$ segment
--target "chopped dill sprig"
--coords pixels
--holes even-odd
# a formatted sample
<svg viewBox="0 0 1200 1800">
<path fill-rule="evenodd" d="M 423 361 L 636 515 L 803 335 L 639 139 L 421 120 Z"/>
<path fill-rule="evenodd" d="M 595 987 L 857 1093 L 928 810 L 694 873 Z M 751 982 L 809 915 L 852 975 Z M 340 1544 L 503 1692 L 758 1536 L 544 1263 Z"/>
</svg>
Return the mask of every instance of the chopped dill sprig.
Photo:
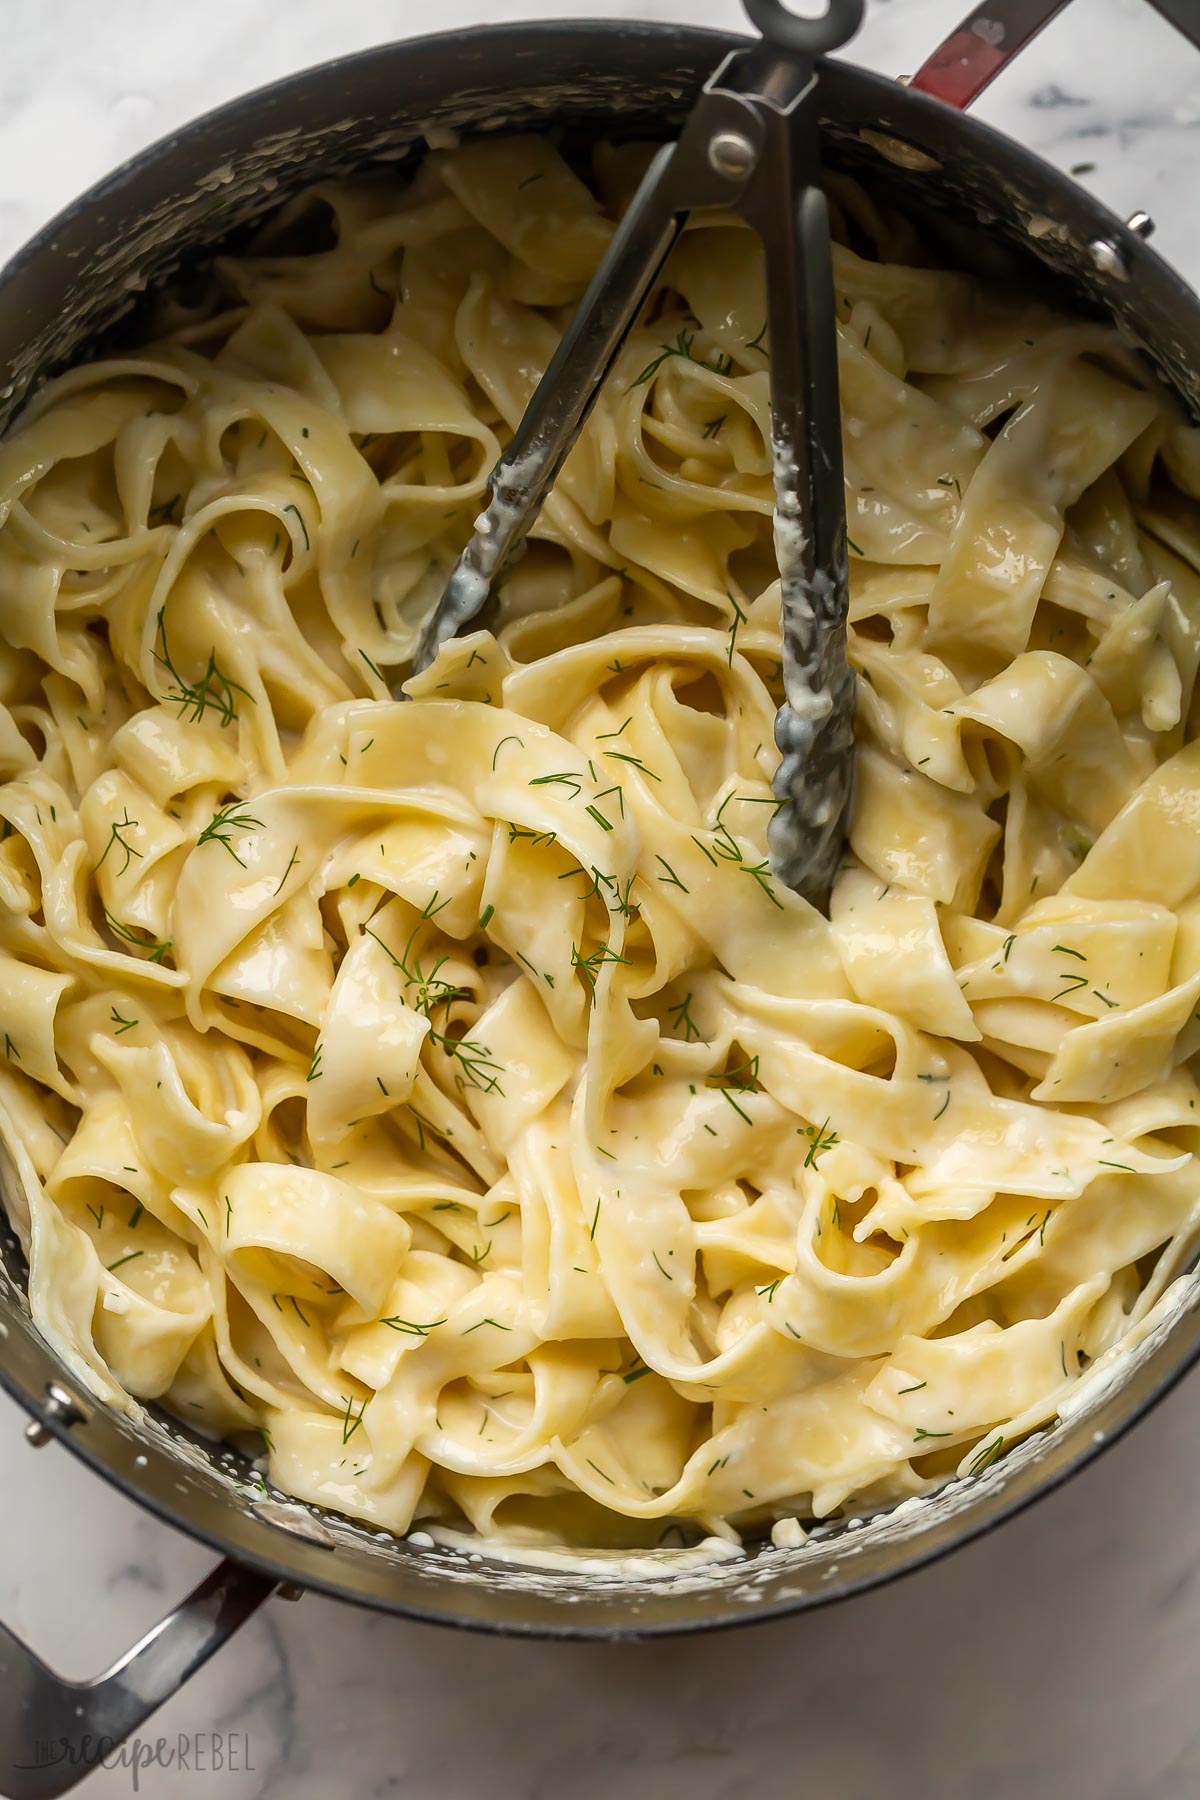
<svg viewBox="0 0 1200 1800">
<path fill-rule="evenodd" d="M 198 723 L 209 709 L 217 713 L 223 729 L 238 718 L 235 694 L 253 702 L 253 698 L 245 688 L 223 672 L 217 662 L 215 647 L 210 652 L 207 666 L 198 680 L 191 683 L 185 681 L 175 666 L 170 653 L 165 626 L 165 607 L 160 607 L 157 616 L 157 635 L 162 648 L 153 652 L 154 658 L 166 671 L 174 685 L 167 688 L 165 700 L 179 707 L 179 716 L 187 718 L 189 723 Z"/>
<path fill-rule="evenodd" d="M 529 840 L 531 848 L 537 848 L 543 845 L 549 845 L 557 842 L 557 834 L 554 830 L 538 831 L 521 827 L 510 821 L 508 825 L 509 841 L 510 845 L 520 840 Z"/>
<path fill-rule="evenodd" d="M 516 742 L 520 747 L 524 748 L 523 740 L 514 734 L 510 734 L 500 739 L 494 751 L 492 761 L 492 769 L 495 773 L 497 761 L 500 751 L 507 742 Z"/>
<path fill-rule="evenodd" d="M 582 781 L 579 775 L 564 771 L 532 778 L 527 785 L 534 787 L 546 785 L 560 785 L 572 788 L 570 798 L 577 798 L 582 789 Z"/>
<path fill-rule="evenodd" d="M 173 940 L 156 941 L 147 930 L 144 936 L 138 934 L 146 928 L 128 926 L 104 909 L 104 918 L 110 932 L 120 940 L 136 948 L 150 952 L 149 961 L 160 965 L 173 946 Z"/>
<path fill-rule="evenodd" d="M 828 1116 L 820 1127 L 810 1125 L 800 1129 L 798 1134 L 808 1138 L 810 1142 L 802 1167 L 815 1169 L 819 1158 L 824 1152 L 833 1147 L 840 1141 L 837 1132 L 829 1130 L 830 1120 Z"/>
<path fill-rule="evenodd" d="M 589 991 L 590 996 L 594 1001 L 596 994 L 596 980 L 599 972 L 606 963 L 629 965 L 631 960 L 621 955 L 607 943 L 599 946 L 587 956 L 583 956 L 578 946 L 573 944 L 571 948 L 571 965 L 579 970 Z"/>
<path fill-rule="evenodd" d="M 133 858 L 143 859 L 143 854 L 125 841 L 121 834 L 126 829 L 139 829 L 139 822 L 135 819 L 131 819 L 125 807 L 121 821 L 111 824 L 109 839 L 101 856 L 94 866 L 93 873 L 98 872 L 115 845 L 124 853 L 124 860 L 118 874 L 124 876 Z"/>
<path fill-rule="evenodd" d="M 670 1014 L 672 1029 L 678 1032 L 682 1026 L 685 1042 L 702 1041 L 700 1032 L 691 1015 L 690 1009 L 694 994 L 689 990 L 682 1002 Z"/>
<path fill-rule="evenodd" d="M 748 616 L 732 593 L 727 591 L 727 596 L 734 610 L 734 618 L 730 627 L 727 657 L 728 665 L 731 669 L 736 646 L 737 633 L 740 626 L 748 621 Z"/>
<path fill-rule="evenodd" d="M 660 352 L 628 386 L 627 393 L 652 381 L 667 361 L 672 358 L 679 358 L 696 363 L 719 374 L 727 374 L 732 366 L 732 359 L 718 352 L 716 364 L 706 364 L 692 352 L 696 332 L 681 328 L 672 344 L 661 344 Z"/>
<path fill-rule="evenodd" d="M 342 1441 L 344 1445 L 348 1443 L 362 1423 L 367 1401 L 366 1397 L 362 1401 L 356 1416 L 353 1411 L 354 1403 L 353 1396 L 346 1396 L 346 1409 L 343 1421 Z"/>
<path fill-rule="evenodd" d="M 751 1117 L 733 1096 L 734 1092 L 751 1093 L 760 1091 L 758 1082 L 760 1057 L 756 1054 L 744 1063 L 723 1073 L 708 1077 L 708 1085 L 717 1089 L 740 1117 L 748 1124 L 752 1123 Z"/>
<path fill-rule="evenodd" d="M 380 1319 L 381 1324 L 395 1331 L 420 1338 L 424 1338 L 435 1328 L 446 1323 L 445 1316 L 424 1324 L 393 1316 Z"/>
<path fill-rule="evenodd" d="M 277 897 L 295 865 L 299 857 L 299 845 L 297 844 L 294 848 L 288 864 L 282 874 L 272 897 Z M 358 877 L 353 877 L 348 885 L 353 885 L 353 881 Z"/>
<path fill-rule="evenodd" d="M 981 1447 L 968 1463 L 968 1473 L 978 1474 L 995 1462 L 1001 1453 L 1005 1443 L 1004 1435 L 998 1435 L 995 1439 Z"/>
<path fill-rule="evenodd" d="M 237 801 L 218 811 L 200 834 L 197 840 L 197 848 L 207 842 L 220 843 L 242 868 L 246 866 L 235 848 L 232 833 L 237 830 L 248 831 L 264 829 L 263 821 L 239 810 L 246 802 Z"/>
<path fill-rule="evenodd" d="M 289 512 L 294 513 L 300 525 L 304 538 L 305 550 L 311 550 L 311 544 L 304 517 L 298 506 L 293 503 L 289 503 L 282 508 L 285 515 Z"/>
<path fill-rule="evenodd" d="M 131 1018 L 127 1019 L 121 1016 L 115 1004 L 111 1008 L 111 1020 L 115 1027 L 114 1036 L 122 1035 L 127 1031 L 136 1027 L 139 1022 L 137 1018 Z"/>
<path fill-rule="evenodd" d="M 647 766 L 642 760 L 631 754 L 610 750 L 602 753 L 605 757 L 624 762 L 636 768 L 650 779 L 661 784 L 661 777 Z"/>
</svg>

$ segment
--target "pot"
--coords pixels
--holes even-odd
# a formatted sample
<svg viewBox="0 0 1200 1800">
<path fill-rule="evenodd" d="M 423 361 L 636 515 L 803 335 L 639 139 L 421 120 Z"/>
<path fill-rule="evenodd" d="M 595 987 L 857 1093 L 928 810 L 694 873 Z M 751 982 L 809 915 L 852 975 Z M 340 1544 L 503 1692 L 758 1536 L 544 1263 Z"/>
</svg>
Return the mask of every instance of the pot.
<svg viewBox="0 0 1200 1800">
<path fill-rule="evenodd" d="M 654 1552 L 636 1570 L 610 1557 L 567 1569 L 531 1568 L 392 1538 L 251 1485 L 245 1460 L 154 1409 L 124 1416 L 82 1391 L 31 1323 L 20 1250 L 6 1231 L 0 1244 L 0 1383 L 31 1413 L 30 1442 L 58 1440 L 137 1503 L 210 1546 L 225 1560 L 115 1668 L 91 1684 L 66 1683 L 0 1626 L 0 1784 L 17 1800 L 60 1794 L 87 1769 L 76 1759 L 29 1767 L 33 1739 L 120 1743 L 271 1593 L 312 1590 L 408 1617 L 507 1633 L 622 1639 L 747 1623 L 829 1602 L 902 1574 L 983 1533 L 1066 1478 L 1141 1416 L 1200 1356 L 1200 1309 L 1188 1302 L 1130 1352 L 1120 1380 L 1082 1396 L 1071 1419 L 1048 1426 L 982 1473 L 888 1514 L 818 1526 L 805 1545 L 701 1567 L 680 1564 L 687 1553 Z M 377 49 L 306 72 L 225 106 L 150 149 L 86 194 L 35 238 L 0 276 L 0 426 L 8 425 L 33 387 L 104 340 L 136 334 L 140 294 L 240 232 L 308 183 L 376 164 L 402 169 L 432 132 L 484 133 L 557 124 L 575 139 L 604 131 L 656 137 L 675 132 L 704 79 L 736 41 L 700 29 L 583 21 L 484 29 Z M 821 70 L 822 132 L 827 163 L 865 178 L 910 212 L 951 263 L 1036 289 L 1071 311 L 1111 319 L 1138 345 L 1189 413 L 1200 414 L 1200 301 L 1133 228 L 1024 148 L 923 92 L 837 62 Z M 935 58 L 917 80 L 934 93 L 947 91 Z"/>
</svg>

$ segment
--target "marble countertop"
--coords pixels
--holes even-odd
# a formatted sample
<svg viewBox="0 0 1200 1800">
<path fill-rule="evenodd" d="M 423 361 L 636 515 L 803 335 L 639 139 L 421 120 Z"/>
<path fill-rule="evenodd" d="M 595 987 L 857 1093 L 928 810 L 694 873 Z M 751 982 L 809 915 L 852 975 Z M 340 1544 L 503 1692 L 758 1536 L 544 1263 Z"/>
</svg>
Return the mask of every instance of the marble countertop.
<svg viewBox="0 0 1200 1800">
<path fill-rule="evenodd" d="M 1072 1484 L 984 1541 L 904 1582 L 820 1614 L 731 1634 L 620 1647 L 509 1642 L 408 1625 L 308 1596 L 297 1606 L 273 1600 L 159 1716 L 148 1734 L 244 1732 L 250 1768 L 218 1774 L 175 1769 L 142 1777 L 154 1800 L 218 1792 L 232 1800 L 322 1800 L 335 1793 L 426 1800 L 642 1800 L 780 1800 L 800 1790 L 833 1800 L 1186 1800 L 1200 1792 L 1200 1719 L 1194 1697 L 1200 1623 L 1200 1448 L 1195 1377 Z M 152 9 L 142 0 L 49 0 L 13 11 L 0 70 L 0 256 L 6 256 L 60 206 L 125 157 L 195 114 L 288 71 L 392 37 L 507 17 L 589 15 L 739 24 L 738 0 L 441 0 L 436 9 L 408 0 L 180 0 Z M 1191 204 L 1200 157 L 1200 61 L 1142 0 L 1075 0 L 976 110 L 1088 184 L 1122 215 L 1143 206 L 1158 220 L 1158 245 L 1192 281 L 1200 281 L 1200 238 Z M 0 1615 L 66 1674 L 93 1675 L 192 1586 L 210 1565 L 209 1553 L 152 1520 L 53 1445 L 36 1455 L 24 1446 L 18 1409 L 0 1400 L 3 1542 L 0 1552 Z M 856 56 L 888 74 L 909 73 L 965 9 L 965 0 L 872 0 Z M 93 1800 L 131 1792 L 128 1769 L 97 1770 L 83 1790 Z"/>
</svg>

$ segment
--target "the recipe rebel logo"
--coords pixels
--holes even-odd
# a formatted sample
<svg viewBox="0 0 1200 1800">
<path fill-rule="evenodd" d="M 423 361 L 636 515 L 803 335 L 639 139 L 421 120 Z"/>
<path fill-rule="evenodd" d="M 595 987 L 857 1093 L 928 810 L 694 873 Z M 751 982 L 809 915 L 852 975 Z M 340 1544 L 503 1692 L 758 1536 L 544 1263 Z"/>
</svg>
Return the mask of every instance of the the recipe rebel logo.
<svg viewBox="0 0 1200 1800">
<path fill-rule="evenodd" d="M 32 1758 L 14 1766 L 27 1769 L 44 1769 L 63 1764 L 78 1768 L 128 1769 L 133 1793 L 141 1792 L 144 1771 L 174 1769 L 198 1775 L 226 1776 L 234 1773 L 255 1772 L 250 1735 L 245 1732 L 188 1732 L 148 1739 L 135 1736 L 119 1744 L 110 1737 L 85 1733 L 74 1739 L 64 1735 L 54 1739 L 35 1740 Z"/>
</svg>

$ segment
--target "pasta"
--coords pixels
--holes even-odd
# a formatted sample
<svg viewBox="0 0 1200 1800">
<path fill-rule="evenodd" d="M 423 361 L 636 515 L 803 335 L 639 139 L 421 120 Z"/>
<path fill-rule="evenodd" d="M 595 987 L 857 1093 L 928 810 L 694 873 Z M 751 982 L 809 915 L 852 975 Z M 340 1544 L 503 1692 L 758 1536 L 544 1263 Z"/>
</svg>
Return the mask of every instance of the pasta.
<svg viewBox="0 0 1200 1800">
<path fill-rule="evenodd" d="M 403 189 L 370 180 L 315 189 L 214 270 L 201 298 L 161 300 L 151 346 L 75 369 L 47 387 L 0 450 L 0 1124 L 35 1321 L 81 1380 L 115 1406 L 158 1401 L 201 1431 L 263 1450 L 279 1488 L 396 1532 L 433 1519 L 532 1541 L 652 1545 L 670 1530 L 738 1535 L 916 1495 L 985 1466 L 1056 1409 L 1189 1264 L 1200 1205 L 1193 1056 L 1200 1044 L 1200 753 L 1193 703 L 1200 639 L 1200 443 L 1106 327 L 1071 321 L 929 264 L 909 226 L 832 177 L 859 739 L 856 813 L 827 920 L 779 884 L 766 860 L 780 659 L 762 270 L 754 238 L 725 215 L 689 227 L 501 597 L 499 615 L 408 680 L 415 637 L 472 525 L 488 477 L 645 161 L 639 147 L 599 148 L 587 183 L 546 140 L 515 137 L 431 153 Z"/>
</svg>

